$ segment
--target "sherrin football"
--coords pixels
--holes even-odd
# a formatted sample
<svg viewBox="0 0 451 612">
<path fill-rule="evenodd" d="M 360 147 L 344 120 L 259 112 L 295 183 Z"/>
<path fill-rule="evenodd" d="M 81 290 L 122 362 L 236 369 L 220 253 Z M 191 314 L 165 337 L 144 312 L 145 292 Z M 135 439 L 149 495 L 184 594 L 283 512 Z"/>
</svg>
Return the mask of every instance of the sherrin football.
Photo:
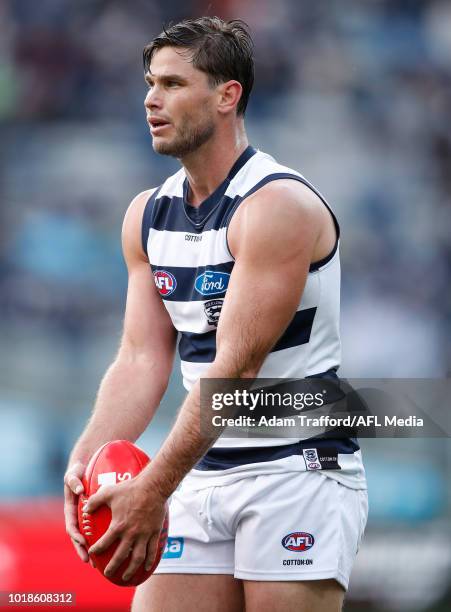
<svg viewBox="0 0 451 612">
<path fill-rule="evenodd" d="M 89 546 L 93 546 L 107 530 L 111 521 L 111 509 L 105 505 L 100 506 L 94 513 L 88 514 L 84 512 L 84 506 L 90 496 L 97 492 L 102 485 L 115 485 L 137 476 L 150 460 L 146 453 L 127 440 L 117 440 L 105 444 L 97 450 L 90 460 L 82 480 L 84 491 L 79 497 L 78 506 L 78 519 L 80 531 L 84 536 Z M 137 586 L 149 578 L 159 563 L 167 540 L 168 526 L 168 508 L 166 508 L 166 514 L 160 535 L 156 556 L 153 564 L 149 571 L 145 571 L 144 562 L 127 582 L 122 581 L 122 576 L 129 564 L 131 558 L 128 557 L 108 580 L 119 586 Z M 116 541 L 104 553 L 91 555 L 97 569 L 103 574 L 120 541 Z"/>
</svg>

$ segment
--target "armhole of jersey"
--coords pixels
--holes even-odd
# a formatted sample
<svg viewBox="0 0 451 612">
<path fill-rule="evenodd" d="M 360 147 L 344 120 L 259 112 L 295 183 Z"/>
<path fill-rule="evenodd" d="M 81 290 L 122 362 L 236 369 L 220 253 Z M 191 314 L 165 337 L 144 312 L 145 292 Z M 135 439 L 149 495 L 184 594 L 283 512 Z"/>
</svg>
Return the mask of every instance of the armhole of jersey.
<svg viewBox="0 0 451 612">
<path fill-rule="evenodd" d="M 240 198 L 236 202 L 228 214 L 226 222 L 226 230 L 225 237 L 227 250 L 233 260 L 235 259 L 230 249 L 228 238 L 228 234 L 229 226 L 233 216 L 241 203 L 248 197 L 254 193 L 266 184 L 273 181 L 283 179 L 293 179 L 299 181 L 314 192 L 321 200 L 331 214 L 334 224 L 336 232 L 336 238 L 334 246 L 331 252 L 324 258 L 310 265 L 309 272 L 315 271 L 327 264 L 334 256 L 337 250 L 340 236 L 340 227 L 337 218 L 329 205 L 325 199 L 317 189 L 303 177 L 294 174 L 286 173 L 275 173 L 267 176 L 255 185 Z"/>
<path fill-rule="evenodd" d="M 158 193 L 161 187 L 159 187 L 153 190 L 146 204 L 144 209 L 141 227 L 141 234 L 142 248 L 148 259 L 149 257 L 147 250 L 147 244 L 149 233 L 153 223 L 154 211 L 154 204 Z"/>
</svg>

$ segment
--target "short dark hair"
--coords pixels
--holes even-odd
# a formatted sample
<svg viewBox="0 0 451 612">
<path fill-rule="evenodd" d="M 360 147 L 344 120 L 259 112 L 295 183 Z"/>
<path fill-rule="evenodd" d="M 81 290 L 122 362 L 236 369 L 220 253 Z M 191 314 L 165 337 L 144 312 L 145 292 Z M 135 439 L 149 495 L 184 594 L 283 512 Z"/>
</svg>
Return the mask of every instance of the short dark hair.
<svg viewBox="0 0 451 612">
<path fill-rule="evenodd" d="M 192 62 L 194 67 L 206 73 L 212 87 L 229 80 L 236 80 L 242 85 L 242 94 L 237 106 L 237 115 L 244 115 L 254 80 L 253 42 L 247 24 L 241 20 L 224 21 L 217 17 L 202 17 L 195 19 L 187 19 L 175 24 L 171 24 L 167 27 L 143 49 L 144 71 L 148 72 L 153 55 L 156 51 L 166 46 L 181 47 L 186 48 L 192 51 Z"/>
</svg>

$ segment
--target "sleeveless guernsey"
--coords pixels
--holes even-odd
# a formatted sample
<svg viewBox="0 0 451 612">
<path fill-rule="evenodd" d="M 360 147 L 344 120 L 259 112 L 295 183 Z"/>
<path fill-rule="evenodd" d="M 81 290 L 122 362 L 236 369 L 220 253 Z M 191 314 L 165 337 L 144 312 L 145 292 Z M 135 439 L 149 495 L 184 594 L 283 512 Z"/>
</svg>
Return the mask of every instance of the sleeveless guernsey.
<svg viewBox="0 0 451 612">
<path fill-rule="evenodd" d="M 221 185 L 197 208 L 187 203 L 188 183 L 183 167 L 152 192 L 143 213 L 142 234 L 143 249 L 147 254 L 156 285 L 174 326 L 179 333 L 178 347 L 184 386 L 188 391 L 195 381 L 201 377 L 216 357 L 216 330 L 234 262 L 227 240 L 227 231 L 234 212 L 245 199 L 270 181 L 287 178 L 299 181 L 311 189 L 330 211 L 336 228 L 337 238 L 332 252 L 322 260 L 311 265 L 303 293 L 294 317 L 285 332 L 267 356 L 259 373 L 259 378 L 304 378 L 308 376 L 334 375 L 340 364 L 341 355 L 339 329 L 340 295 L 339 225 L 336 218 L 323 196 L 299 173 L 278 163 L 269 155 L 250 146 L 240 156 Z M 284 438 L 238 439 L 220 437 L 207 455 L 221 449 L 280 446 L 292 444 L 294 439 Z M 338 452 L 350 455 L 360 455 L 359 447 L 354 439 L 336 440 Z M 275 202 L 274 206 L 283 207 L 283 202 Z M 222 460 L 218 462 L 219 467 L 226 465 Z"/>
</svg>

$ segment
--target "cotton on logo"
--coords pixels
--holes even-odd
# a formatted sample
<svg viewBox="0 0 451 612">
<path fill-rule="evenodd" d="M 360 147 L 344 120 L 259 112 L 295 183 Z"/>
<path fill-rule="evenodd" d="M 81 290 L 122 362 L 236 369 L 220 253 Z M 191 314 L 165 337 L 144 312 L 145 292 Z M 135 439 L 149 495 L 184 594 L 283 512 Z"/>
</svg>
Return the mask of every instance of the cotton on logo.
<svg viewBox="0 0 451 612">
<path fill-rule="evenodd" d="M 104 473 L 98 474 L 98 486 L 109 485 L 114 485 L 118 482 L 121 482 L 126 480 L 130 480 L 132 477 L 130 472 L 121 473 L 113 472 Z"/>
<path fill-rule="evenodd" d="M 161 295 L 166 297 L 172 294 L 175 290 L 177 285 L 175 277 L 170 273 L 164 270 L 159 270 L 154 273 L 154 277 L 155 283 L 160 294 Z"/>
<path fill-rule="evenodd" d="M 313 547 L 314 543 L 314 538 L 311 534 L 304 532 L 294 532 L 287 535 L 282 539 L 282 543 L 283 547 L 290 551 L 297 552 L 302 552 L 308 550 Z"/>
</svg>

